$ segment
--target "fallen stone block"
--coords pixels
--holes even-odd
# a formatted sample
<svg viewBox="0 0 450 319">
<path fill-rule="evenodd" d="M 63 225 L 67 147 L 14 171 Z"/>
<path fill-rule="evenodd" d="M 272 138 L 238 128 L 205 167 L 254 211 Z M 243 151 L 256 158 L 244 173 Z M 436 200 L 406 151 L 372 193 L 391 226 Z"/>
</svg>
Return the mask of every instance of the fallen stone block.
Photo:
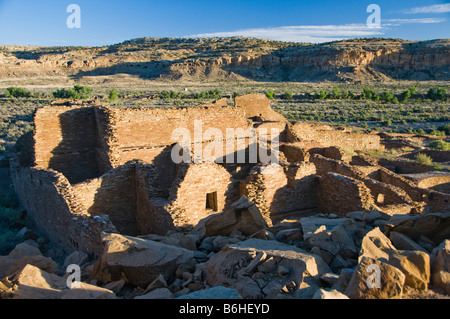
<svg viewBox="0 0 450 319">
<path fill-rule="evenodd" d="M 319 282 L 320 275 L 330 271 L 328 265 L 318 256 L 305 251 L 299 248 L 276 241 L 263 240 L 257 239 L 248 239 L 248 240 L 235 244 L 226 247 L 207 261 L 202 267 L 205 273 L 205 277 L 208 283 L 213 286 L 221 285 L 225 285 L 229 287 L 234 287 L 238 281 L 238 276 L 245 272 L 250 277 L 252 272 L 247 269 L 251 264 L 251 270 L 259 269 L 259 273 L 263 275 L 260 270 L 265 270 L 266 266 L 274 270 L 280 265 L 289 269 L 288 275 L 281 278 L 285 284 L 292 281 L 298 286 L 305 280 L 314 279 Z M 269 264 L 261 268 L 266 261 Z M 258 262 L 252 262 L 256 258 Z M 265 256 L 266 260 L 261 259 Z"/>
<path fill-rule="evenodd" d="M 112 291 L 105 288 L 98 287 L 94 285 L 88 284 L 80 281 L 76 287 L 71 287 L 69 291 L 64 294 L 60 299 L 78 299 L 76 300 L 85 299 L 89 300 L 104 299 L 117 299 L 116 294 Z"/>
<path fill-rule="evenodd" d="M 269 226 L 268 225 L 258 208 L 244 196 L 232 205 L 232 208 L 221 213 L 211 215 L 201 220 L 193 229 L 192 233 L 205 237 L 220 235 L 225 236 L 231 236 L 234 232 L 239 231 L 245 236 L 249 236 Z"/>
<path fill-rule="evenodd" d="M 431 279 L 434 286 L 444 290 L 448 294 L 450 294 L 450 240 L 445 240 L 438 246 L 434 249 L 432 253 L 431 270 Z"/>
<path fill-rule="evenodd" d="M 352 277 L 346 288 L 345 293 L 350 299 L 400 299 L 403 295 L 405 279 L 405 275 L 397 268 L 379 260 L 368 257 L 363 257 L 352 276 Z"/>
<path fill-rule="evenodd" d="M 163 275 L 166 280 L 170 281 L 174 279 L 177 268 L 193 259 L 193 252 L 186 249 L 154 241 L 112 233 L 110 234 L 103 234 L 102 239 L 104 247 L 103 253 L 101 259 L 101 272 L 107 272 L 110 276 L 109 281 L 120 280 L 124 274 L 129 283 L 133 285 L 145 288 L 160 275 Z"/>
<path fill-rule="evenodd" d="M 12 299 L 60 299 L 63 295 L 69 289 L 67 285 L 66 279 L 53 274 L 50 274 L 32 265 L 27 265 L 10 280 L 14 285 L 12 292 Z"/>
</svg>

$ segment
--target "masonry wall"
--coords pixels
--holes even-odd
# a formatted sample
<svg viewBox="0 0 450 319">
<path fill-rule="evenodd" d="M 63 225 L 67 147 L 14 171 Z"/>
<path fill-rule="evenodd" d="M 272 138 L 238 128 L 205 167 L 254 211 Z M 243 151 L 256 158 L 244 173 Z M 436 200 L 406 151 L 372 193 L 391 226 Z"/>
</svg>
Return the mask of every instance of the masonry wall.
<svg viewBox="0 0 450 319">
<path fill-rule="evenodd" d="M 171 109 L 126 109 L 115 112 L 115 124 L 117 144 L 119 147 L 120 164 L 133 159 L 139 159 L 149 163 L 156 157 L 167 147 L 179 142 L 179 137 L 172 138 L 172 134 L 176 129 L 183 128 L 188 129 L 192 141 L 197 140 L 194 129 L 194 120 L 201 120 L 202 124 L 202 129 L 197 128 L 197 130 L 200 141 L 207 141 L 203 134 L 210 128 L 215 128 L 221 131 L 225 138 L 227 128 L 243 128 L 244 130 L 251 127 L 242 110 L 234 107 L 219 107 L 197 108 Z"/>
<path fill-rule="evenodd" d="M 354 211 L 369 210 L 376 209 L 373 196 L 372 196 L 370 191 L 364 184 L 364 183 L 353 178 L 334 173 L 326 173 L 320 181 L 319 196 L 319 206 L 322 211 L 326 213 L 333 213 L 343 217 L 348 213 Z"/>
<path fill-rule="evenodd" d="M 278 220 L 283 219 L 283 216 L 289 215 L 295 213 L 299 216 L 310 213 L 308 211 L 317 209 L 317 194 L 318 180 L 315 167 L 313 163 L 305 162 L 288 165 L 261 165 L 255 166 L 246 179 L 241 182 L 241 195 L 247 196 L 259 208 L 269 225 Z"/>
<path fill-rule="evenodd" d="M 35 127 L 35 156 L 37 165 L 44 168 L 50 168 L 63 173 L 69 180 L 73 184 L 80 182 L 87 179 L 100 176 L 102 172 L 98 164 L 98 154 L 99 150 L 97 143 L 97 131 L 93 108 L 89 107 L 76 108 L 64 107 L 52 107 L 50 108 L 43 108 L 36 111 L 34 119 Z"/>
<path fill-rule="evenodd" d="M 295 137 L 307 146 L 312 140 L 317 147 L 328 147 L 338 145 L 342 148 L 345 148 L 349 150 L 365 150 L 382 149 L 380 136 L 372 134 L 354 133 L 342 130 L 333 129 L 333 128 L 327 125 L 321 125 L 299 122 L 289 128 L 294 132 L 287 136 Z"/>
<path fill-rule="evenodd" d="M 176 213 L 172 217 L 176 226 L 194 226 L 202 219 L 213 213 L 219 213 L 230 207 L 232 203 L 239 199 L 238 185 L 234 182 L 230 173 L 223 167 L 214 163 L 202 163 L 198 164 L 182 164 L 178 166 L 177 177 L 171 189 L 169 199 L 173 208 Z M 216 193 L 217 202 L 217 206 L 216 210 L 208 209 L 206 204 L 207 200 L 207 194 Z"/>
<path fill-rule="evenodd" d="M 235 97 L 235 106 L 242 109 L 245 113 L 247 118 L 254 118 L 258 121 L 264 120 L 265 121 L 277 121 L 286 123 L 288 122 L 285 117 L 280 114 L 272 109 L 270 105 L 270 100 L 263 94 L 248 94 L 244 95 Z"/>
<path fill-rule="evenodd" d="M 104 231 L 109 232 L 118 232 L 107 216 L 99 216 L 96 218 L 85 211 L 82 203 L 75 195 L 68 180 L 61 174 L 54 171 L 35 168 L 21 168 L 13 170 L 12 175 L 12 179 L 14 186 L 22 205 L 25 209 L 29 218 L 34 224 L 39 232 L 43 234 L 49 239 L 59 244 L 68 252 L 76 250 L 83 250 L 96 256 L 100 255 L 102 250 L 100 233 Z"/>
</svg>

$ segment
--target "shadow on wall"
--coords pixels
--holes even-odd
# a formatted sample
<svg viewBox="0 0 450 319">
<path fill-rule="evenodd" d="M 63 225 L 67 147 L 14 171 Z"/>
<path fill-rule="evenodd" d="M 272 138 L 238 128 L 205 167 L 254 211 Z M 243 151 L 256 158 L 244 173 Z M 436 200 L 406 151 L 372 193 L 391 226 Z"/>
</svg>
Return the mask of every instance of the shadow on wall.
<svg viewBox="0 0 450 319">
<path fill-rule="evenodd" d="M 98 155 L 99 149 L 97 141 L 97 132 L 95 119 L 92 108 L 84 108 L 71 110 L 60 114 L 59 118 L 62 136 L 62 140 L 56 148 L 51 151 L 52 156 L 49 162 L 48 167 L 65 175 L 72 185 L 89 179 L 99 177 L 103 173 L 98 163 Z"/>
</svg>

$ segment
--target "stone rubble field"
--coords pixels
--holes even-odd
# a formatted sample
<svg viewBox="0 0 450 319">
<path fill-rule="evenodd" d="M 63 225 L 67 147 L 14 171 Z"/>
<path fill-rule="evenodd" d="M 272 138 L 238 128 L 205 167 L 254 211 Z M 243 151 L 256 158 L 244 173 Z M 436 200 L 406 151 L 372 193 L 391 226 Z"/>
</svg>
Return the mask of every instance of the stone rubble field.
<svg viewBox="0 0 450 319">
<path fill-rule="evenodd" d="M 164 236 L 152 235 L 133 237 L 112 233 L 102 233 L 103 253 L 97 259 L 80 250 L 67 254 L 31 229 L 24 228 L 19 234 L 24 239 L 6 256 L 0 256 L 0 299 L 273 299 L 375 299 L 450 298 L 450 212 L 392 216 L 376 211 L 354 211 L 341 218 L 334 214 L 321 214 L 296 220 L 286 220 L 269 227 L 256 206 L 243 196 L 230 210 L 210 216 L 202 221 L 192 230 L 184 233 L 171 231 Z M 66 283 L 72 274 L 65 271 L 73 264 L 81 267 L 81 281 L 69 288 Z"/>
</svg>

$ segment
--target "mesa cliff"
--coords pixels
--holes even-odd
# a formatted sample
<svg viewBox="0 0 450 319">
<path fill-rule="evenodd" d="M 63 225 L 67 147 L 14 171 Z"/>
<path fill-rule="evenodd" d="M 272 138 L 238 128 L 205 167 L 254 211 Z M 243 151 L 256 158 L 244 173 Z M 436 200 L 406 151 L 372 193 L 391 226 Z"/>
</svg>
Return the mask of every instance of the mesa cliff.
<svg viewBox="0 0 450 319">
<path fill-rule="evenodd" d="M 129 76 L 145 80 L 208 81 L 273 81 L 310 82 L 331 81 L 352 83 L 369 82 L 388 82 L 394 80 L 427 81 L 431 80 L 446 81 L 450 80 L 450 48 L 448 39 L 425 41 L 409 41 L 397 39 L 356 39 L 320 44 L 305 44 L 236 37 L 238 38 L 203 38 L 195 39 L 143 38 L 126 41 L 119 44 L 102 47 L 52 47 L 6 46 L 0 47 L 0 77 L 13 78 L 24 78 L 61 77 L 61 79 L 76 79 Z"/>
</svg>

